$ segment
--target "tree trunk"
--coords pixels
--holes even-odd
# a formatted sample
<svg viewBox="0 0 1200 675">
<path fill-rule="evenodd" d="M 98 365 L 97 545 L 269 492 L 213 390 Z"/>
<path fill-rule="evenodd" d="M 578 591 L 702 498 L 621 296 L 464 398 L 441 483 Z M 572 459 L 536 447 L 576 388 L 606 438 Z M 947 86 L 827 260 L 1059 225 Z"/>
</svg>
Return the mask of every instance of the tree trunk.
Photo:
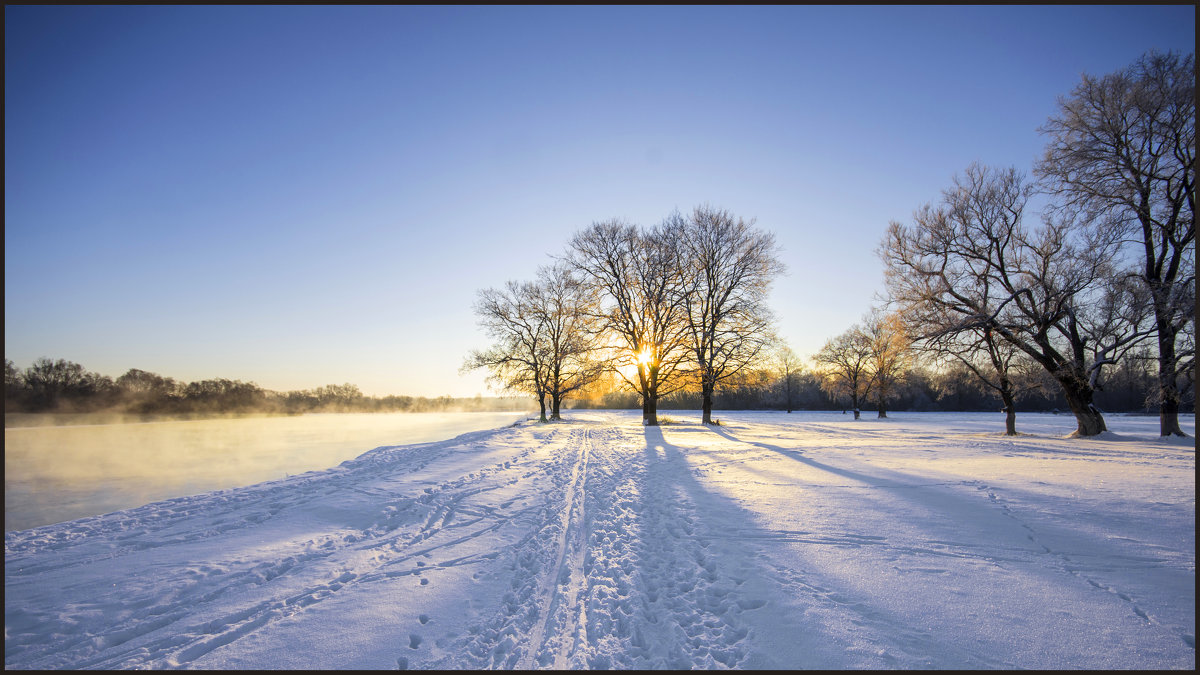
<svg viewBox="0 0 1200 675">
<path fill-rule="evenodd" d="M 1107 430 L 1102 414 L 1092 403 L 1093 392 L 1090 386 L 1085 382 L 1080 382 L 1073 378 L 1065 378 L 1059 380 L 1063 388 L 1064 396 L 1077 421 L 1077 430 L 1074 435 L 1084 437 L 1097 435 Z"/>
<path fill-rule="evenodd" d="M 557 394 L 552 394 L 552 405 L 550 419 L 553 420 L 561 420 L 560 409 L 562 400 L 562 396 Z"/>
<path fill-rule="evenodd" d="M 1176 383 L 1175 373 L 1177 364 L 1177 358 L 1175 352 L 1175 334 L 1169 330 L 1164 331 L 1164 322 L 1159 322 L 1158 338 L 1159 356 L 1158 362 L 1159 370 L 1158 374 L 1160 402 L 1160 436 L 1186 436 L 1179 424 L 1178 416 L 1180 396 Z"/>
<path fill-rule="evenodd" d="M 545 395 L 539 394 L 538 399 L 539 404 L 540 408 L 540 422 L 547 422 Z"/>
<path fill-rule="evenodd" d="M 711 413 L 713 405 L 713 395 L 712 386 L 707 384 L 702 386 L 702 423 L 708 425 L 712 425 Z"/>
<path fill-rule="evenodd" d="M 885 406 L 885 396 L 881 391 L 878 397 L 878 418 L 887 418 Z"/>
<path fill-rule="evenodd" d="M 659 426 L 657 415 L 657 397 L 647 396 L 644 397 L 643 416 L 643 422 L 644 426 Z"/>
<path fill-rule="evenodd" d="M 1186 437 L 1187 435 L 1180 427 L 1178 419 L 1179 404 L 1178 395 L 1177 390 L 1175 399 L 1167 399 L 1162 402 L 1160 409 L 1160 436 L 1177 436 Z"/>
<path fill-rule="evenodd" d="M 1004 406 L 1003 410 L 1006 415 L 1006 430 L 1005 434 L 1009 436 L 1016 436 L 1015 423 L 1015 398 L 1011 390 L 1003 386 L 1000 393 Z"/>
</svg>

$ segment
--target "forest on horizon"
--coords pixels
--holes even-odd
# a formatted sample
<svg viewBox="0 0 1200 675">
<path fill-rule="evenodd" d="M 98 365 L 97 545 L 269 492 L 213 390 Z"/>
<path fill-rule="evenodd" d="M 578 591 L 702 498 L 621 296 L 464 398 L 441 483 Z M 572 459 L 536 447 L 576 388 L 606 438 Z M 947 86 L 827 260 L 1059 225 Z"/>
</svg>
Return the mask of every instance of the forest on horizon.
<svg viewBox="0 0 1200 675">
<path fill-rule="evenodd" d="M 265 389 L 253 382 L 220 378 L 187 383 L 135 368 L 114 379 L 67 360 L 42 358 L 26 369 L 18 369 L 10 359 L 5 361 L 5 413 L 113 413 L 131 415 L 172 415 L 202 417 L 236 414 L 294 414 L 352 412 L 467 412 L 531 410 L 536 405 L 529 397 L 477 397 L 366 396 L 354 384 L 332 384 L 313 389 L 279 392 Z M 714 393 L 715 410 L 847 410 L 841 398 L 822 387 L 819 374 L 804 368 L 785 377 L 780 369 L 768 364 L 750 371 Z M 891 410 L 931 412 L 999 411 L 1002 403 L 996 393 L 982 386 L 963 368 L 939 372 L 917 367 L 906 372 L 891 404 Z M 1156 408 L 1148 401 L 1155 385 L 1154 359 L 1148 355 L 1140 359 L 1128 359 L 1110 372 L 1105 389 L 1097 393 L 1097 405 L 1104 411 L 1153 414 Z M 640 396 L 610 380 L 603 380 L 567 403 L 570 409 L 640 409 Z M 1017 402 L 1019 412 L 1067 411 L 1066 405 L 1050 381 L 1032 388 Z M 700 392 L 694 387 L 664 395 L 659 404 L 663 410 L 700 410 Z"/>
</svg>

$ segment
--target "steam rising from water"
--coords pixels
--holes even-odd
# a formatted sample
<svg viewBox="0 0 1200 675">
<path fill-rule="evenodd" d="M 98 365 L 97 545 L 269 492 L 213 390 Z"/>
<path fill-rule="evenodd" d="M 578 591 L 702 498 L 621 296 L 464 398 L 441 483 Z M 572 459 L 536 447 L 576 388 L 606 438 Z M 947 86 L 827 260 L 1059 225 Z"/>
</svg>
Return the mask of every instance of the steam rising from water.
<svg viewBox="0 0 1200 675">
<path fill-rule="evenodd" d="M 5 428 L 5 531 L 18 530 L 139 506 L 154 501 L 261 482 L 334 466 L 378 446 L 416 443 L 447 439 L 466 432 L 499 427 L 524 417 L 516 413 L 346 413 L 293 416 L 68 426 Z"/>
</svg>

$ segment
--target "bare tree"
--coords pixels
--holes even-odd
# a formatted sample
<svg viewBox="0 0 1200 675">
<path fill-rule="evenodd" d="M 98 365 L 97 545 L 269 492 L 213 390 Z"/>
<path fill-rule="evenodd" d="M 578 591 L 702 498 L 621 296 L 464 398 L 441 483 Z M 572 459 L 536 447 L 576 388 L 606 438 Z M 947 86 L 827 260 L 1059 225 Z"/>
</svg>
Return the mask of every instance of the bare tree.
<svg viewBox="0 0 1200 675">
<path fill-rule="evenodd" d="M 886 418 L 886 407 L 888 398 L 910 364 L 909 338 L 898 314 L 887 314 L 876 308 L 866 316 L 862 326 L 862 331 L 868 341 L 869 356 L 867 372 L 870 378 L 872 388 L 875 392 L 879 418 Z"/>
<path fill-rule="evenodd" d="M 770 284 L 785 268 L 777 258 L 778 248 L 773 234 L 754 229 L 754 219 L 747 222 L 723 210 L 704 205 L 695 208 L 687 220 L 675 213 L 667 220 L 669 235 L 682 242 L 680 263 L 686 284 L 683 292 L 691 354 L 695 362 L 701 391 L 702 423 L 711 424 L 714 389 L 735 376 L 755 360 L 769 341 L 772 316 L 765 303 Z"/>
<path fill-rule="evenodd" d="M 489 289 L 480 292 L 475 309 L 481 325 L 496 342 L 488 350 L 472 352 L 464 363 L 463 370 L 486 368 L 490 371 L 490 379 L 505 389 L 533 394 L 539 403 L 541 421 L 547 421 L 547 398 L 550 403 L 550 420 L 561 420 L 561 406 L 568 396 L 594 382 L 605 369 L 594 357 L 599 347 L 595 294 L 563 264 L 540 268 L 536 281 L 524 283 L 510 281 L 503 290 Z"/>
<path fill-rule="evenodd" d="M 1027 377 L 1029 367 L 1040 367 L 1026 359 L 1021 359 L 1023 353 L 1010 342 L 1002 338 L 988 325 L 980 325 L 964 330 L 949 332 L 945 330 L 945 316 L 937 323 L 928 325 L 928 307 L 920 306 L 918 311 L 907 314 L 899 311 L 896 316 L 904 323 L 904 329 L 911 339 L 911 347 L 940 367 L 950 364 L 959 368 L 958 372 L 970 376 L 977 387 L 985 391 L 993 391 L 1000 397 L 1005 415 L 1006 435 L 1016 435 L 1016 400 L 1024 394 L 1041 386 L 1041 379 Z"/>
<path fill-rule="evenodd" d="M 15 366 L 14 362 L 5 358 L 4 373 L 4 393 L 6 405 L 11 401 L 16 404 L 18 398 L 21 394 L 24 387 L 24 382 L 21 373 Z"/>
<path fill-rule="evenodd" d="M 813 358 L 823 376 L 820 386 L 832 396 L 846 396 L 849 400 L 855 419 L 859 419 L 861 414 L 861 403 L 866 400 L 870 392 L 872 382 L 870 371 L 872 357 L 870 340 L 859 325 L 855 325 L 840 335 L 829 340 Z"/>
<path fill-rule="evenodd" d="M 1100 337 L 1090 332 L 1088 314 L 1102 281 L 1114 275 L 1109 263 L 1120 240 L 1110 221 L 1079 222 L 1067 219 L 1048 221 L 1039 230 L 1027 230 L 1022 222 L 1031 189 L 1015 169 L 996 171 L 973 164 L 945 193 L 939 209 L 928 205 L 916 211 L 912 228 L 892 222 L 879 252 L 885 263 L 885 277 L 891 295 L 911 322 L 927 326 L 926 336 L 989 329 L 1044 367 L 1058 382 L 1077 421 L 1077 434 L 1086 437 L 1106 430 L 1102 413 L 1092 403 L 1096 373 L 1112 359 L 1092 360 L 1089 350 Z"/>
<path fill-rule="evenodd" d="M 1051 139 L 1037 170 L 1051 193 L 1062 199 L 1064 208 L 1089 219 L 1113 217 L 1127 225 L 1140 250 L 1134 272 L 1148 290 L 1157 339 L 1160 416 L 1160 435 L 1186 435 L 1177 422 L 1182 384 L 1190 383 L 1195 361 L 1194 341 L 1180 340 L 1189 323 L 1194 325 L 1195 283 L 1195 57 L 1150 52 L 1129 67 L 1100 78 L 1085 75 L 1070 96 L 1059 100 L 1060 111 L 1040 130 Z"/>
<path fill-rule="evenodd" d="M 167 403 L 174 397 L 178 397 L 183 386 L 172 378 L 162 376 L 155 373 L 136 369 L 131 369 L 115 380 L 115 386 L 126 407 L 132 410 L 148 412 Z"/>
<path fill-rule="evenodd" d="M 643 407 L 643 425 L 658 425 L 657 404 L 659 398 L 687 385 L 688 328 L 687 309 L 684 300 L 685 281 L 680 268 L 680 242 L 676 234 L 677 226 L 667 222 L 644 233 L 638 226 L 612 220 L 597 223 L 577 233 L 570 242 L 566 261 L 605 298 L 597 316 L 616 344 L 615 356 L 610 366 L 628 385 L 641 395 Z"/>
<path fill-rule="evenodd" d="M 1099 280 L 1099 290 L 1085 312 L 1080 312 L 1085 334 L 1092 336 L 1089 346 L 1091 357 L 1090 383 L 1094 389 L 1102 389 L 1101 382 L 1102 367 L 1117 364 L 1129 353 L 1144 344 L 1145 339 L 1154 333 L 1152 307 L 1146 287 L 1127 274 Z"/>
<path fill-rule="evenodd" d="M 1010 343 L 1002 339 L 988 325 L 953 334 L 935 334 L 916 344 L 919 350 L 939 363 L 951 362 L 965 369 L 977 386 L 984 390 L 994 391 L 1001 399 L 1005 416 L 1005 435 L 1017 435 L 1015 402 L 1024 394 L 1038 387 L 1040 383 L 1028 377 L 1028 369 L 1041 367 L 1021 357 L 1023 353 Z"/>
<path fill-rule="evenodd" d="M 346 412 L 357 409 L 365 397 L 356 385 L 350 383 L 334 384 L 317 387 L 312 393 L 317 400 L 317 404 L 321 409 L 329 411 Z"/>
<path fill-rule="evenodd" d="M 598 303 L 594 290 L 583 283 L 564 263 L 539 269 L 537 283 L 532 287 L 531 308 L 533 318 L 542 328 L 544 358 L 540 360 L 545 371 L 541 379 L 545 391 L 551 402 L 550 420 L 561 420 L 561 405 L 567 397 L 595 382 L 605 370 L 605 364 L 596 357 L 599 350 L 599 323 L 596 318 Z"/>
<path fill-rule="evenodd" d="M 546 422 L 546 362 L 548 358 L 546 343 L 548 329 L 542 314 L 535 309 L 537 293 L 534 284 L 508 281 L 503 289 L 487 289 L 480 291 L 474 309 L 480 325 L 494 342 L 488 350 L 471 352 L 462 366 L 463 371 L 485 368 L 489 371 L 488 379 L 506 390 L 523 392 L 533 395 L 539 404 L 541 421 Z"/>
<path fill-rule="evenodd" d="M 85 370 L 82 365 L 62 359 L 52 360 L 42 356 L 26 369 L 21 377 L 29 400 L 29 407 L 33 410 L 50 410 L 63 406 L 72 407 L 78 405 L 98 404 L 98 396 L 111 393 L 113 386 L 111 378 Z"/>
<path fill-rule="evenodd" d="M 787 413 L 792 412 L 795 407 L 795 400 L 799 385 L 797 378 L 803 371 L 803 364 L 800 358 L 790 347 L 783 343 L 777 343 L 772 360 L 776 371 L 779 375 L 779 387 L 782 391 L 785 408 Z"/>
</svg>

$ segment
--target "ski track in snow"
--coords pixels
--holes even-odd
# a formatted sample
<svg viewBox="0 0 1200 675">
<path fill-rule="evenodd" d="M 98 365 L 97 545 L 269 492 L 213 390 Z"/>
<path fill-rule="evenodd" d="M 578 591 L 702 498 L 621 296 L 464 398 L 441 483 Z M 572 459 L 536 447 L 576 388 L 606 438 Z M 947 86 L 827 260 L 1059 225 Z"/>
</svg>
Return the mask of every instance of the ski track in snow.
<svg viewBox="0 0 1200 675">
<path fill-rule="evenodd" d="M 693 423 L 643 429 L 632 415 L 594 413 L 561 424 L 517 426 L 434 443 L 378 449 L 334 468 L 243 488 L 165 501 L 110 514 L 5 535 L 5 665 L 17 668 L 594 668 L 933 667 L 1012 668 L 1194 668 L 1194 478 L 1194 447 L 936 432 L 839 421 L 793 425 L 791 417 L 758 415 L 711 429 Z M 1145 482 L 1133 497 L 1094 485 L 1079 508 L 1044 481 L 1018 480 L 995 468 L 1033 456 L 1041 467 L 1093 461 L 1120 475 L 1135 466 L 1170 476 Z M 918 472 L 922 453 L 952 450 L 970 462 L 995 462 L 986 481 L 955 465 Z M 1139 527 L 1165 513 L 1184 541 L 1140 536 Z M 1086 515 L 1108 498 L 1124 500 L 1116 526 Z M 1062 486 L 1077 480 L 1067 473 L 1044 476 Z"/>
</svg>

